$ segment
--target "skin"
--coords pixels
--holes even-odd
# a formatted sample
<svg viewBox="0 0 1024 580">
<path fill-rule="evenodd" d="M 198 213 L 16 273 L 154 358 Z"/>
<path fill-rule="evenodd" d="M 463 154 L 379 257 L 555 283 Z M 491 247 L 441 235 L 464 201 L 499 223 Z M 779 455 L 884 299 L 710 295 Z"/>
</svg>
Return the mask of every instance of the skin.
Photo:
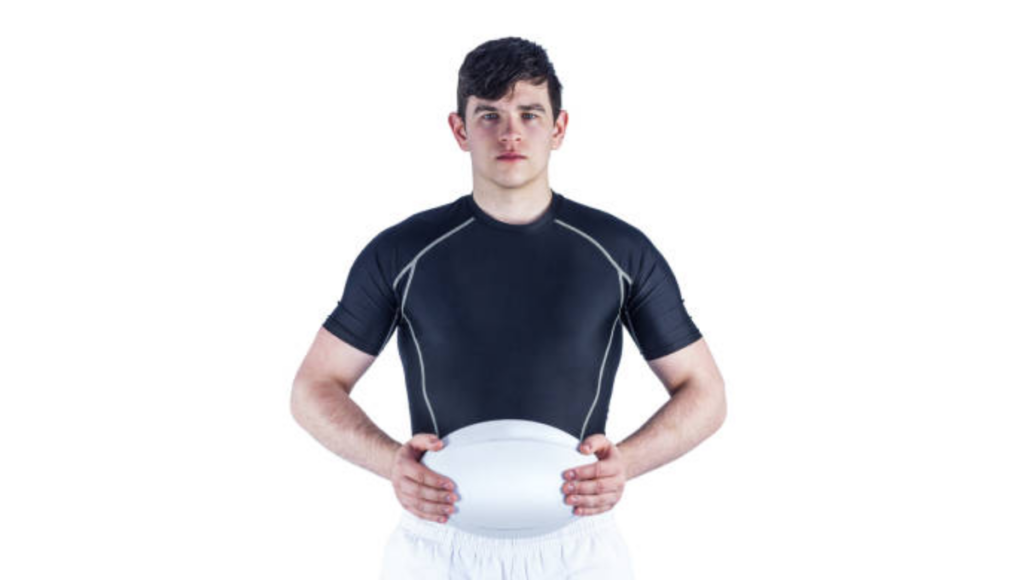
<svg viewBox="0 0 1024 580">
<path fill-rule="evenodd" d="M 445 523 L 458 498 L 452 481 L 419 462 L 426 451 L 440 451 L 444 443 L 432 433 L 418 433 L 402 445 L 380 430 L 351 398 L 351 390 L 376 358 L 355 348 L 320 327 L 293 381 L 291 408 L 295 420 L 323 445 L 342 457 L 389 480 L 402 507 L 420 518 Z M 669 400 L 639 429 L 617 445 L 602 434 L 594 434 L 580 442 L 580 453 L 597 455 L 596 463 L 578 466 L 563 473 L 562 493 L 577 515 L 593 515 L 610 510 L 622 499 L 626 482 L 682 456 L 721 427 L 726 413 L 724 381 L 703 337 L 686 347 L 647 363 L 668 392 Z M 468 97 L 465 122 L 455 111 L 448 115 L 449 125 L 459 147 L 471 155 L 474 201 L 493 218 L 512 224 L 530 223 L 545 211 L 552 197 L 547 170 L 551 152 L 561 146 L 569 119 L 566 110 L 554 119 L 545 84 L 533 85 L 521 80 L 501 99 L 492 101 Z M 496 158 L 510 149 L 526 156 L 525 160 L 506 162 Z"/>
<path fill-rule="evenodd" d="M 449 115 L 449 124 L 459 148 L 470 153 L 473 171 L 473 195 L 479 206 L 498 220 L 518 224 L 531 222 L 545 210 L 550 200 L 548 168 L 551 152 L 560 147 L 566 134 L 569 113 L 563 110 L 554 118 L 546 83 L 535 85 L 520 80 L 502 99 L 491 101 L 470 96 L 467 100 L 465 121 L 455 111 Z M 599 461 L 563 472 L 565 502 L 575 506 L 574 514 L 593 515 L 612 509 L 622 498 L 626 482 L 640 470 L 630 468 L 630 461 L 649 470 L 656 461 L 640 452 L 644 443 L 657 444 L 669 454 L 681 455 L 712 433 L 725 420 L 724 384 L 705 343 L 702 339 L 676 353 L 650 362 L 651 369 L 662 381 L 674 403 L 659 410 L 661 417 L 625 440 L 623 450 L 602 434 L 595 434 L 582 441 L 579 450 L 585 454 L 596 454 Z M 705 425 L 702 429 L 688 431 L 674 447 L 664 443 L 664 437 L 673 430 L 666 427 L 665 422 L 685 420 Z M 511 149 L 525 155 L 528 159 L 511 163 L 498 160 L 497 156 Z M 696 399 L 706 403 L 701 410 L 711 420 L 699 420 L 692 408 Z"/>
<path fill-rule="evenodd" d="M 719 429 L 727 416 L 724 381 L 705 339 L 701 338 L 676 352 L 647 362 L 649 366 L 662 383 L 669 395 L 669 400 L 639 429 L 617 445 L 601 434 L 595 434 L 581 441 L 580 452 L 587 454 L 595 453 L 599 461 L 564 471 L 562 491 L 566 496 L 566 503 L 577 506 L 573 512 L 579 515 L 594 515 L 610 510 L 622 499 L 626 482 L 682 456 Z"/>
<path fill-rule="evenodd" d="M 564 138 L 568 121 L 568 112 L 563 109 L 554 119 L 546 83 L 533 85 L 525 81 L 518 81 L 501 100 L 484 100 L 472 95 L 467 100 L 464 122 L 455 111 L 449 114 L 448 122 L 458 146 L 470 154 L 472 168 L 473 196 L 479 206 L 498 220 L 514 224 L 530 223 L 545 211 L 552 198 L 548 177 L 548 163 L 552 151 L 560 147 Z M 499 160 L 498 155 L 511 150 L 524 155 L 526 159 L 511 162 Z"/>
</svg>

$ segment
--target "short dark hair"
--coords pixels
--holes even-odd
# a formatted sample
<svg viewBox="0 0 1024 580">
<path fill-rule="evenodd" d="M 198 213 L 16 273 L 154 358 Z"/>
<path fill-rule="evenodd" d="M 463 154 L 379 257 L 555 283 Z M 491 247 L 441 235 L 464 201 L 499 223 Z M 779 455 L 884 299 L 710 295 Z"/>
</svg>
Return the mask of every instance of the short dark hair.
<svg viewBox="0 0 1024 580">
<path fill-rule="evenodd" d="M 465 124 L 468 98 L 472 96 L 487 100 L 498 100 L 505 96 L 518 81 L 524 80 L 534 85 L 539 85 L 546 81 L 552 109 L 553 123 L 561 111 L 561 94 L 562 86 L 544 48 L 534 42 L 518 37 L 506 37 L 485 42 L 468 53 L 459 69 L 457 93 L 457 113 Z"/>
</svg>

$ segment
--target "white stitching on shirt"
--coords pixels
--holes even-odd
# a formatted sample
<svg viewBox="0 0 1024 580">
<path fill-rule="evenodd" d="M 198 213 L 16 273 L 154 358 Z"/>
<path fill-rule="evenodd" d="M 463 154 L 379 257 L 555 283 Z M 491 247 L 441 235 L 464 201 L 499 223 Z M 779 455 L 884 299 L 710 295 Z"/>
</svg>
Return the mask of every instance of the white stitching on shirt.
<svg viewBox="0 0 1024 580">
<path fill-rule="evenodd" d="M 434 426 L 435 434 L 440 437 L 439 429 L 437 423 L 436 418 L 429 400 L 426 389 L 426 381 L 423 355 L 410 319 L 406 317 L 406 321 L 409 325 L 410 330 L 418 355 L 421 377 L 422 393 L 432 420 Z M 415 266 L 411 271 L 408 283 L 406 285 L 403 297 L 403 317 L 404 315 L 404 308 L 405 298 L 411 285 L 415 271 Z"/>
<path fill-rule="evenodd" d="M 606 364 L 607 358 L 614 335 L 614 330 L 621 320 L 618 313 L 611 327 L 609 337 L 600 368 L 595 397 L 585 420 L 579 438 L 581 442 L 583 441 L 587 426 L 600 395 L 604 369 Z M 620 274 L 617 279 L 620 290 L 620 299 L 619 312 L 621 312 L 624 297 L 623 282 L 623 278 Z"/>
<path fill-rule="evenodd" d="M 397 284 L 406 271 L 413 267 L 421 256 L 435 245 L 447 237 L 453 234 L 460 229 L 466 226 L 473 221 L 474 221 L 475 217 L 471 217 L 458 226 L 434 240 L 420 251 L 399 273 L 396 277 L 393 283 L 393 289 L 397 289 Z"/>
<path fill-rule="evenodd" d="M 614 337 L 614 331 L 621 319 L 621 314 L 625 296 L 625 292 L 623 282 L 623 278 L 632 285 L 632 280 L 624 270 L 620 267 L 606 250 L 593 238 L 577 228 L 574 227 L 559 219 L 554 220 L 561 225 L 568 228 L 582 236 L 595 245 L 604 255 L 618 272 L 617 280 L 620 291 L 620 300 L 619 307 L 616 318 L 612 325 L 605 351 L 600 368 L 595 397 L 588 412 L 581 431 L 580 440 L 582 442 L 590 418 L 600 396 L 603 374 L 611 344 Z"/>
<path fill-rule="evenodd" d="M 422 352 L 411 321 L 405 313 L 404 308 L 411 285 L 417 262 L 425 253 L 442 240 L 474 221 L 475 217 L 471 217 L 463 223 L 437 238 L 421 250 L 397 275 L 393 283 L 393 289 L 397 289 L 398 282 L 406 272 L 410 272 L 409 279 L 404 288 L 399 312 L 408 324 L 416 348 L 420 366 L 422 393 L 434 427 L 435 434 L 440 438 L 440 433 L 434 413 L 427 394 L 424 359 Z"/>
<path fill-rule="evenodd" d="M 576 232 L 590 241 L 598 248 L 615 268 L 621 276 L 626 277 L 624 278 L 632 285 L 632 280 L 628 274 L 620 267 L 602 245 L 593 238 L 579 229 L 568 224 L 560 219 L 555 219 L 556 222 Z"/>
<path fill-rule="evenodd" d="M 397 323 L 399 316 L 399 310 L 396 310 L 391 325 L 389 332 L 386 338 L 378 349 L 377 356 L 379 356 L 386 346 L 397 327 Z"/>
</svg>

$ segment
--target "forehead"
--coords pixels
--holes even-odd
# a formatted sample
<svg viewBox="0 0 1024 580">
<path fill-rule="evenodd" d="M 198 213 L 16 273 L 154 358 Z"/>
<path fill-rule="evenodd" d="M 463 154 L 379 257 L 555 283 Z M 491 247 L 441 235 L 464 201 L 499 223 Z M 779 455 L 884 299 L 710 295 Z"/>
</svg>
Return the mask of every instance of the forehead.
<svg viewBox="0 0 1024 580">
<path fill-rule="evenodd" d="M 547 81 L 535 86 L 527 81 L 517 81 L 500 100 L 487 100 L 471 95 L 467 101 L 467 106 L 472 113 L 475 106 L 480 105 L 492 110 L 496 108 L 513 108 L 531 105 L 541 105 L 544 111 L 550 111 Z"/>
</svg>

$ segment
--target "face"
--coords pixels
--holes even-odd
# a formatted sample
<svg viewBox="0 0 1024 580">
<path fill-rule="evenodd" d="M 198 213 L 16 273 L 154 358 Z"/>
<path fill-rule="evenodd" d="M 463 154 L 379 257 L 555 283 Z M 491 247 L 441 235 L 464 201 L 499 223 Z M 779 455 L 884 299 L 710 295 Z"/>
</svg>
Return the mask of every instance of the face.
<svg viewBox="0 0 1024 580">
<path fill-rule="evenodd" d="M 567 123 L 567 111 L 561 110 L 558 119 L 553 119 L 547 84 L 533 85 L 525 81 L 518 81 L 501 100 L 490 101 L 471 96 L 467 99 L 464 124 L 456 112 L 449 115 L 449 122 L 460 147 L 470 153 L 473 168 L 474 186 L 482 180 L 500 188 L 511 189 L 520 188 L 540 178 L 546 179 L 550 153 L 561 145 Z M 512 158 L 502 157 L 512 153 Z"/>
</svg>

